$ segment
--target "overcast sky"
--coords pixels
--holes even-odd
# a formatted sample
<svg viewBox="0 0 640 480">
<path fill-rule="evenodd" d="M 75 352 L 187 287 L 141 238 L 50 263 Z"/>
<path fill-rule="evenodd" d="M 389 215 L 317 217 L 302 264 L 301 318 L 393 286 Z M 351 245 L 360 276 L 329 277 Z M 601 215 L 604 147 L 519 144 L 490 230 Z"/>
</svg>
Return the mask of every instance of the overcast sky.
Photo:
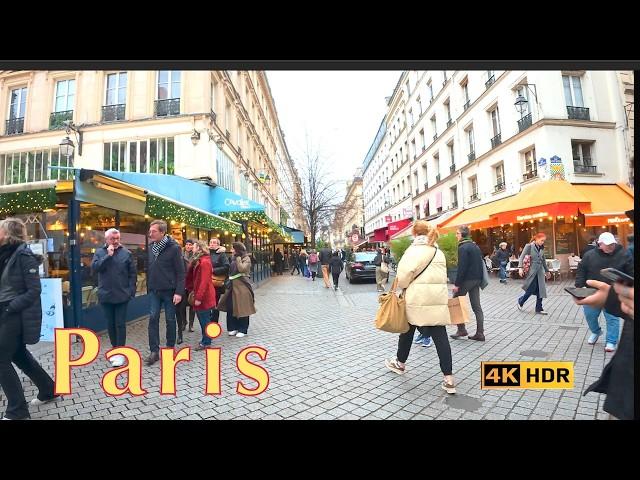
<svg viewBox="0 0 640 480">
<path fill-rule="evenodd" d="M 391 96 L 400 75 L 401 71 L 267 71 L 267 76 L 289 152 L 299 168 L 306 149 L 306 137 L 311 138 L 312 146 L 328 163 L 334 179 L 342 181 L 352 178 L 355 171 L 362 163 L 374 139 L 387 108 L 385 98 Z"/>
</svg>

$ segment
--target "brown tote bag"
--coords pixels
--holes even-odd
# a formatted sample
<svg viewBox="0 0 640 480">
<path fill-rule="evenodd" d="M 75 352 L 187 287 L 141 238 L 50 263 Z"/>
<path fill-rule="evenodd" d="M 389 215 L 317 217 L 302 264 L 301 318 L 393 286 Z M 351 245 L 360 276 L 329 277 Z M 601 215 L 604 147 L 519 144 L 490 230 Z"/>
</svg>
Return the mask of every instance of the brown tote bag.
<svg viewBox="0 0 640 480">
<path fill-rule="evenodd" d="M 469 306 L 468 295 L 464 295 L 448 299 L 448 306 L 451 322 L 453 325 L 468 323 L 470 318 L 469 313 Z"/>
<path fill-rule="evenodd" d="M 380 295 L 378 300 L 380 305 L 376 315 L 375 324 L 377 329 L 391 333 L 404 333 L 408 331 L 410 327 L 406 318 L 405 305 L 405 300 L 402 293 L 399 298 L 394 292 L 397 286 L 398 279 L 396 277 L 390 290 Z"/>
</svg>

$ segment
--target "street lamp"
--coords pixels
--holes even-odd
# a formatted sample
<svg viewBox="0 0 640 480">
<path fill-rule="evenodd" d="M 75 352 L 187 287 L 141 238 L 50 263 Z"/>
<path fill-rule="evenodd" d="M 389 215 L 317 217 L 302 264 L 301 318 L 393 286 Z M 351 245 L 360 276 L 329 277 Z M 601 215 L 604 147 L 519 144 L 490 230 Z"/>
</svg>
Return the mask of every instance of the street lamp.
<svg viewBox="0 0 640 480">
<path fill-rule="evenodd" d="M 198 132 L 195 128 L 190 138 L 193 145 L 196 146 L 200 139 L 200 132 Z"/>
<path fill-rule="evenodd" d="M 69 137 L 70 133 L 73 132 L 75 136 L 78 143 L 78 156 L 82 156 L 82 151 L 83 133 L 80 129 L 80 127 L 75 125 L 71 120 L 64 121 L 64 123 L 67 136 L 61 141 L 60 146 L 60 153 L 68 158 L 73 155 L 74 150 L 75 146 L 73 142 Z"/>
<path fill-rule="evenodd" d="M 522 116 L 527 109 L 528 101 L 523 95 L 519 94 L 516 99 L 514 104 L 517 110 Z M 538 102 L 536 84 L 531 84 L 525 83 L 517 86 L 521 87 L 525 87 L 532 92 L 536 101 L 536 105 Z M 533 87 L 533 91 L 531 88 L 529 87 Z"/>
</svg>

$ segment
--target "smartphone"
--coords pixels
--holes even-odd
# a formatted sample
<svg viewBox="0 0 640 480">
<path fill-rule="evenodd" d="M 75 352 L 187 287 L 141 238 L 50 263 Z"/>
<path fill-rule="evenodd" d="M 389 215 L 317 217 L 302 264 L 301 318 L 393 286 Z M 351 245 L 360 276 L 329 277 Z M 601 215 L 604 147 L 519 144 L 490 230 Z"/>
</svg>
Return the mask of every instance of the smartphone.
<svg viewBox="0 0 640 480">
<path fill-rule="evenodd" d="M 634 286 L 634 277 L 631 276 L 614 268 L 601 269 L 600 273 L 602 276 L 614 282 L 620 282 L 628 286 Z"/>
<path fill-rule="evenodd" d="M 585 298 L 592 295 L 597 292 L 597 289 L 589 287 L 578 288 L 574 287 L 566 287 L 563 289 L 576 298 L 580 299 Z"/>
</svg>

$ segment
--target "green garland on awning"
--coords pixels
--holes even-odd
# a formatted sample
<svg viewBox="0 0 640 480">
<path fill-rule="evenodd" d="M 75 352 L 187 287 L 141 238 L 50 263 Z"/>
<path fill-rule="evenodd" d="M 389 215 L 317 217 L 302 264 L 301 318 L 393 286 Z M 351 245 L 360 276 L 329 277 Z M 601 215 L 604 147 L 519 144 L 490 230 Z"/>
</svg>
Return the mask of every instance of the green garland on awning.
<svg viewBox="0 0 640 480">
<path fill-rule="evenodd" d="M 242 234 L 242 230 L 241 226 L 234 223 L 181 206 L 150 194 L 146 198 L 145 213 L 150 216 L 170 221 L 174 221 L 192 226 L 213 230 L 227 231 L 233 234 Z"/>
<path fill-rule="evenodd" d="M 30 190 L 15 192 L 0 193 L 0 214 L 15 213 L 22 213 L 41 212 L 46 209 L 50 209 L 54 208 L 57 200 L 57 196 L 55 188 L 46 188 L 48 189 Z"/>
<path fill-rule="evenodd" d="M 284 239 L 292 243 L 293 239 L 285 230 L 282 226 L 276 223 L 262 211 L 255 212 L 241 212 L 238 211 L 234 212 L 224 212 L 219 214 L 222 216 L 238 222 L 247 222 L 251 221 L 260 223 L 271 229 Z"/>
</svg>

